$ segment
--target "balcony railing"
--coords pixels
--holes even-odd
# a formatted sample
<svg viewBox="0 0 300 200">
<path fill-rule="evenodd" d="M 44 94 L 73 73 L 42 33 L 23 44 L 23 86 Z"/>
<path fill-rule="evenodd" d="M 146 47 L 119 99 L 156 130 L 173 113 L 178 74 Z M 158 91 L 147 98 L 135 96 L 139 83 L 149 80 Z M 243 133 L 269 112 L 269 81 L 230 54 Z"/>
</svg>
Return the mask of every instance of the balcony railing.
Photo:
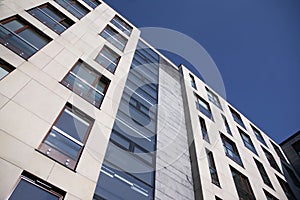
<svg viewBox="0 0 300 200">
<path fill-rule="evenodd" d="M 95 107 L 100 108 L 104 95 L 104 94 L 97 89 L 93 86 L 89 84 L 84 80 L 72 72 L 70 72 L 66 78 L 62 81 L 63 86 L 64 85 L 80 96 L 87 101 L 95 106 Z"/>
<path fill-rule="evenodd" d="M 27 59 L 39 50 L 39 49 L 21 37 L 3 26 L 3 25 L 0 24 L 0 41 L 3 45 L 7 47 L 14 52 L 18 54 L 22 57 L 26 59 Z"/>
</svg>

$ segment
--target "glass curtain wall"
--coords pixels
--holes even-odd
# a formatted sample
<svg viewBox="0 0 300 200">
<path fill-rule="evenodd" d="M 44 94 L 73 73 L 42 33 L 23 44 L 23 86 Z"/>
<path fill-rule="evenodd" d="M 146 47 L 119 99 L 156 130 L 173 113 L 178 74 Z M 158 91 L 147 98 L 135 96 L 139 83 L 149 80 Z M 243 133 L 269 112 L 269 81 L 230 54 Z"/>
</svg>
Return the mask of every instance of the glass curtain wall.
<svg viewBox="0 0 300 200">
<path fill-rule="evenodd" d="M 123 199 L 133 200 L 131 199 L 147 200 L 154 199 L 153 195 L 154 191 L 155 165 L 156 134 L 158 91 L 158 80 L 159 56 L 141 41 L 139 41 L 127 79 L 115 122 L 113 128 L 97 185 L 93 200 L 107 199 L 112 200 Z"/>
</svg>

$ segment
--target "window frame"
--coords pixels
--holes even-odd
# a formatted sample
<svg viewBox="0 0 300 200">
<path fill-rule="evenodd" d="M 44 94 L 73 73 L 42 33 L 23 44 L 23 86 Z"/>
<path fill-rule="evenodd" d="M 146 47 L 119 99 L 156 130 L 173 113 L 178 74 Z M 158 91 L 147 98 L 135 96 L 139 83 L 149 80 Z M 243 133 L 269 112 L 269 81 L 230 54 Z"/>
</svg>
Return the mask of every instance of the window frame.
<svg viewBox="0 0 300 200">
<path fill-rule="evenodd" d="M 250 125 L 252 130 L 258 141 L 260 141 L 260 143 L 261 143 L 267 147 L 268 147 L 260 131 L 251 124 Z"/>
<path fill-rule="evenodd" d="M 116 15 L 111 19 L 110 23 L 114 25 L 119 30 L 127 36 L 130 37 L 132 33 L 133 29 L 133 27 L 127 23 L 127 22 L 117 15 Z M 118 26 L 114 23 L 112 22 L 115 22 L 121 26 L 122 28 L 123 26 L 123 30 Z M 124 24 L 129 27 L 129 30 L 127 29 L 128 28 L 123 25 Z M 118 20 L 115 20 L 115 18 L 118 18 Z M 123 31 L 126 30 L 128 31 Z"/>
<path fill-rule="evenodd" d="M 0 43 L 4 46 L 24 59 L 27 60 L 52 41 L 52 38 L 51 38 L 30 23 L 29 22 L 18 15 L 14 15 L 14 16 L 9 17 L 0 21 L 0 28 L 2 28 L 8 32 L 10 32 L 3 37 L 4 38 L 0 38 Z M 26 30 L 30 30 L 36 34 L 36 36 L 43 38 L 43 40 L 47 40 L 47 43 L 40 48 L 28 41 L 18 34 Z M 7 38 L 13 38 L 11 37 L 15 37 L 20 41 L 25 44 L 26 48 L 30 47 L 29 48 L 34 51 L 32 53 L 24 51 L 17 46 L 8 42 L 7 43 Z M 13 21 L 15 20 L 19 23 L 22 24 L 22 27 L 15 30 L 11 30 L 5 27 L 5 23 L 6 24 Z"/>
<path fill-rule="evenodd" d="M 254 145 L 249 135 L 244 132 L 244 131 L 237 127 L 243 142 L 245 147 L 258 156 L 258 154 Z M 247 140 L 245 138 L 246 136 Z"/>
<path fill-rule="evenodd" d="M 67 103 L 60 112 L 59 114 L 53 123 L 46 135 L 37 149 L 37 151 L 43 154 L 59 163 L 67 168 L 75 171 L 76 168 L 79 161 L 84 148 L 93 126 L 95 120 L 91 117 L 82 111 L 71 104 Z M 88 128 L 85 133 L 85 135 L 82 141 L 82 142 L 73 137 L 68 133 L 64 132 L 64 134 L 63 134 L 55 129 L 59 129 L 61 128 L 55 126 L 64 112 L 67 110 L 77 117 L 86 122 L 89 121 L 90 123 Z M 64 137 L 80 146 L 80 150 L 78 152 L 76 160 L 73 159 L 64 152 L 60 152 L 60 150 L 45 143 L 48 137 L 53 129 L 55 130 Z M 67 136 L 63 135 L 67 133 Z"/>
<path fill-rule="evenodd" d="M 267 150 L 263 147 L 261 146 L 264 152 L 265 156 L 267 159 L 271 167 L 277 171 L 277 172 L 282 173 L 282 172 L 279 167 L 273 155 Z"/>
<path fill-rule="evenodd" d="M 242 167 L 243 167 L 243 163 L 238 151 L 236 144 L 231 140 L 223 134 L 220 134 L 224 150 L 227 157 L 228 157 L 236 163 L 240 165 Z M 228 147 L 225 145 L 228 144 L 232 146 L 232 150 Z M 232 157 L 230 153 L 227 152 L 230 151 L 233 155 L 234 153 L 235 157 Z"/>
<path fill-rule="evenodd" d="M 219 108 L 219 109 L 223 110 L 221 104 L 221 103 L 217 94 L 216 94 L 211 90 L 209 88 L 205 87 L 206 91 L 207 91 L 207 95 L 210 102 L 211 102 Z"/>
<path fill-rule="evenodd" d="M 97 108 L 100 109 L 105 97 L 107 91 L 109 87 L 111 80 L 99 72 L 91 66 L 82 60 L 80 58 L 72 67 L 60 82 L 63 85 L 74 93 L 76 94 Z M 90 99 L 83 94 L 81 95 L 77 90 L 79 89 L 74 88 L 74 84 L 72 85 L 71 83 L 67 82 L 67 79 L 69 75 L 71 75 L 76 78 L 74 79 L 76 80 L 83 83 L 88 87 L 93 90 L 92 92 L 94 91 L 102 96 L 100 103 L 99 101 L 99 106 L 97 106 L 97 102 L 96 101 L 92 102 L 93 99 Z M 97 77 L 94 81 L 93 84 L 88 83 L 84 78 L 82 78 L 72 71 L 78 66 L 79 67 L 83 66 L 89 71 L 93 72 Z M 96 85 L 101 82 L 105 84 L 105 87 L 103 88 L 103 92 L 99 91 L 96 87 Z"/>
<path fill-rule="evenodd" d="M 10 64 L 1 58 L 0 59 L 0 68 L 1 68 L 7 72 L 7 74 L 6 74 L 2 77 L 0 77 L 0 81 L 6 77 L 17 68 L 14 67 Z"/>
<path fill-rule="evenodd" d="M 209 103 L 197 94 L 195 93 L 194 93 L 196 100 L 196 106 L 199 111 L 208 118 L 212 120 L 213 120 L 213 117 L 211 109 Z M 206 105 L 207 108 L 206 108 L 203 106 L 202 105 L 200 102 L 201 102 Z"/>
<path fill-rule="evenodd" d="M 191 74 L 189 74 L 190 82 L 191 86 L 196 90 L 197 90 L 197 88 L 194 76 Z"/>
<path fill-rule="evenodd" d="M 206 150 L 208 162 L 209 172 L 210 170 L 211 181 L 212 183 L 219 187 L 221 187 L 219 179 L 218 174 L 215 163 L 213 153 L 211 151 L 207 150 Z"/>
<path fill-rule="evenodd" d="M 243 192 L 247 192 L 247 194 L 249 194 L 254 198 L 250 199 L 246 199 L 249 200 L 254 200 L 256 199 L 253 191 L 249 180 L 248 177 L 243 174 L 231 166 L 230 165 L 230 170 L 232 174 L 233 179 L 235 187 L 236 187 L 236 190 L 240 199 L 241 199 L 238 188 L 242 189 Z M 235 181 L 234 176 L 233 174 L 237 175 L 241 183 L 241 185 L 237 186 L 236 182 Z"/>
<path fill-rule="evenodd" d="M 245 124 L 244 123 L 242 119 L 240 114 L 231 107 L 229 105 L 229 109 L 235 122 L 239 125 L 246 130 Z"/>
<path fill-rule="evenodd" d="M 112 73 L 113 74 L 114 74 L 118 66 L 121 59 L 121 56 L 109 47 L 106 45 L 104 45 L 97 55 L 94 60 L 96 62 L 103 67 L 108 71 Z M 112 71 L 108 69 L 109 67 L 110 66 L 105 66 L 99 62 L 97 61 L 99 57 L 103 57 L 104 58 L 108 61 L 112 63 L 110 64 L 116 64 L 113 66 L 115 66 L 113 70 Z M 105 49 L 112 54 L 115 54 L 117 56 L 116 59 L 116 63 L 113 62 L 108 58 L 104 55 L 102 54 L 101 56 L 101 54 L 104 49 Z"/>
<path fill-rule="evenodd" d="M 101 2 L 97 0 L 81 0 L 84 2 L 90 7 L 93 9 L 96 9 L 100 4 L 101 6 Z M 94 3 L 95 2 L 97 3 Z"/>
<path fill-rule="evenodd" d="M 111 25 L 107 24 L 103 30 L 99 33 L 100 36 L 111 44 L 115 47 L 122 52 L 123 52 L 126 47 L 127 43 L 128 43 L 128 39 L 126 38 L 119 32 L 114 28 Z M 115 44 L 110 40 L 108 39 L 111 39 L 120 45 L 121 43 L 121 47 L 120 47 Z M 110 29 L 110 31 L 114 32 L 114 35 L 112 35 L 105 30 Z M 102 35 L 105 34 L 109 35 L 110 36 L 106 38 Z M 123 43 L 120 41 L 122 40 L 126 41 Z M 117 36 L 118 38 L 114 37 Z M 120 39 L 120 40 L 118 39 L 119 37 Z"/>
<path fill-rule="evenodd" d="M 75 22 L 68 17 L 63 13 L 48 2 L 46 3 L 45 3 L 35 7 L 28 10 L 27 9 L 27 13 L 28 13 L 46 26 L 50 29 L 56 33 L 60 35 L 61 34 L 74 24 Z M 57 30 L 56 30 L 49 24 L 43 21 L 35 15 L 32 13 L 35 9 L 39 10 L 43 15 L 47 17 L 54 22 L 55 22 L 55 24 L 60 26 L 64 28 L 65 29 L 61 32 Z M 46 13 L 44 12 L 42 8 L 47 8 L 53 12 L 54 14 L 60 18 L 60 20 L 58 21 Z M 68 23 L 69 26 L 67 27 L 63 24 L 61 23 L 63 22 Z"/>
<path fill-rule="evenodd" d="M 90 10 L 76 0 L 72 0 L 68 1 L 64 0 L 54 0 L 55 2 L 67 11 L 76 18 L 80 20 L 81 19 L 87 15 L 90 11 Z M 78 14 L 79 12 L 80 16 L 74 14 L 75 12 L 69 10 L 69 8 L 64 6 L 64 5 L 58 2 L 62 1 L 67 4 L 73 9 L 76 10 L 77 14 Z M 84 12 L 87 12 L 85 13 L 80 12 L 83 10 L 79 10 L 75 7 L 72 5 L 76 5 L 83 9 Z"/>
<path fill-rule="evenodd" d="M 274 188 L 270 179 L 262 163 L 256 159 L 254 158 L 253 158 L 257 168 L 262 179 L 264 183 L 265 184 L 271 188 L 274 189 Z"/>
<path fill-rule="evenodd" d="M 209 143 L 210 143 L 209 137 L 206 124 L 205 119 L 200 116 L 199 117 L 199 121 L 202 134 L 202 139 Z"/>
<path fill-rule="evenodd" d="M 9 200 L 17 188 L 19 184 L 22 180 L 26 181 L 27 183 L 32 185 L 36 187 L 49 193 L 58 197 L 58 200 L 63 200 L 66 194 L 66 192 L 59 188 L 30 173 L 26 171 L 23 171 L 17 180 L 8 197 Z"/>
</svg>

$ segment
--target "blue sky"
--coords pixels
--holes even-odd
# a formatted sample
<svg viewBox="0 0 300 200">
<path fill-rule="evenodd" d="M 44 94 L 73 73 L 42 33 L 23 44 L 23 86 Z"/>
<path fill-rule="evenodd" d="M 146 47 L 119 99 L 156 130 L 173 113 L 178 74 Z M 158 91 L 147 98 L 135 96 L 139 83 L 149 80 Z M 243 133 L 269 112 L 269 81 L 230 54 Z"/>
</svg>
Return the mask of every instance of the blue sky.
<svg viewBox="0 0 300 200">
<path fill-rule="evenodd" d="M 299 88 L 300 84 L 300 0 L 253 0 L 249 1 L 233 0 L 190 0 L 186 1 L 170 0 L 154 0 L 150 1 L 140 0 L 106 0 L 106 2 L 137 27 L 160 27 L 172 29 L 185 34 L 197 41 L 203 46 L 213 59 L 221 73 L 225 86 L 228 101 L 256 125 L 277 142 L 280 142 L 300 129 L 300 92 Z M 187 63 L 174 57 L 174 64 Z"/>
</svg>

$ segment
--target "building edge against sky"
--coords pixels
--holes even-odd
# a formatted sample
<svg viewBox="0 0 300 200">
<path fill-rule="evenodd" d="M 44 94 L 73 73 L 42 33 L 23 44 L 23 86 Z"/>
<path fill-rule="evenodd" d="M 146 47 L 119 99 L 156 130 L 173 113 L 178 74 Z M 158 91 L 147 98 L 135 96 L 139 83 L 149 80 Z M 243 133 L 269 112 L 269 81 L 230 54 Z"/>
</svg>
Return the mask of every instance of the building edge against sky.
<svg viewBox="0 0 300 200">
<path fill-rule="evenodd" d="M 176 66 L 140 38 L 140 31 L 129 22 L 103 2 L 95 0 L 15 1 L 7 0 L 0 2 L 0 51 L 1 58 L 0 97 L 0 199 L 28 199 L 42 195 L 55 199 L 131 199 L 295 199 L 300 196 L 298 177 L 278 145 L 184 66 Z"/>
</svg>

